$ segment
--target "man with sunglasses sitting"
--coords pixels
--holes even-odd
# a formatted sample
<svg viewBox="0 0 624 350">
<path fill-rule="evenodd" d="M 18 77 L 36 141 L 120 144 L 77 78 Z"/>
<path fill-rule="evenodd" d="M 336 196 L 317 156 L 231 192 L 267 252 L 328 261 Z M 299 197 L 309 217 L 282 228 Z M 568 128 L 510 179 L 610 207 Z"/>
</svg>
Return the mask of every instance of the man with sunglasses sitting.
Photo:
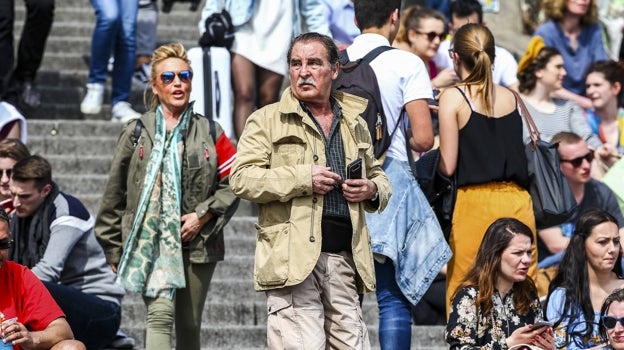
<svg viewBox="0 0 624 350">
<path fill-rule="evenodd" d="M 555 134 L 551 140 L 551 144 L 558 144 L 558 152 L 560 159 L 560 167 L 569 184 L 578 204 L 578 211 L 564 224 L 546 229 L 538 230 L 538 278 L 539 294 L 543 297 L 547 292 L 548 283 L 555 273 L 557 265 L 561 259 L 570 239 L 577 217 L 590 208 L 595 208 L 607 211 L 617 219 L 620 230 L 620 235 L 624 235 L 624 217 L 619 207 L 615 195 L 611 189 L 601 182 L 590 177 L 591 163 L 594 157 L 594 151 L 589 148 L 585 140 L 575 133 L 566 131 Z M 539 282 L 540 278 L 546 278 L 543 284 Z"/>
<path fill-rule="evenodd" d="M 112 342 L 121 322 L 121 300 L 124 295 L 123 287 L 115 283 L 116 277 L 106 262 L 103 250 L 96 240 L 94 233 L 95 220 L 80 201 L 73 196 L 63 193 L 52 180 L 52 171 L 49 162 L 40 156 L 34 155 L 22 159 L 13 165 L 10 183 L 10 191 L 13 198 L 14 214 L 10 221 L 10 229 L 14 242 L 9 255 L 12 260 L 29 268 L 44 284 L 65 315 L 76 339 L 82 341 L 88 349 L 99 349 Z"/>
</svg>

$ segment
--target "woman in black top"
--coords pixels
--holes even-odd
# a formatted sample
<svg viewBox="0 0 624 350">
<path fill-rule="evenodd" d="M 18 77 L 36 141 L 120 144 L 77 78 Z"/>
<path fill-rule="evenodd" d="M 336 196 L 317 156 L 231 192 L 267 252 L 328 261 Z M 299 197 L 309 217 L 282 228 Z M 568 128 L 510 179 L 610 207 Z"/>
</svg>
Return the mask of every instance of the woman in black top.
<svg viewBox="0 0 624 350">
<path fill-rule="evenodd" d="M 518 219 L 535 232 L 535 222 L 530 195 L 526 189 L 528 185 L 527 163 L 522 136 L 522 121 L 514 94 L 510 90 L 492 83 L 492 64 L 495 54 L 494 38 L 487 28 L 477 24 L 467 24 L 459 29 L 453 39 L 452 47 L 449 51 L 461 83 L 443 92 L 440 98 L 439 120 L 440 124 L 440 148 L 441 156 L 439 170 L 448 177 L 456 173 L 458 190 L 449 242 L 454 255 L 448 264 L 447 281 L 447 295 L 452 296 L 474 260 L 484 232 L 491 223 L 501 217 L 512 217 Z M 534 277 L 536 259 L 534 259 L 528 276 Z M 535 238 L 532 244 L 535 258 Z"/>
</svg>

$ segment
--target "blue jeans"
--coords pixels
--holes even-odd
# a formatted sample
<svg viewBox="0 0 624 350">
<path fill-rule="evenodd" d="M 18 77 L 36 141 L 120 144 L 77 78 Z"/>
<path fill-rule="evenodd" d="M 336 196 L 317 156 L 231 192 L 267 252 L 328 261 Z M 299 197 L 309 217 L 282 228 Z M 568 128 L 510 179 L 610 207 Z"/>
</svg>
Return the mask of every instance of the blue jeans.
<svg viewBox="0 0 624 350">
<path fill-rule="evenodd" d="M 68 322 L 73 332 L 75 339 L 82 341 L 85 345 L 87 349 L 98 349 L 102 348 L 113 340 L 120 325 L 121 319 L 121 309 L 120 305 L 114 302 L 102 299 L 93 295 L 84 293 L 76 288 L 51 282 L 43 282 L 45 286 L 65 314 Z"/>
<path fill-rule="evenodd" d="M 112 74 L 112 104 L 128 100 L 131 87 L 132 77 L 135 65 L 135 34 L 138 6 L 138 1 L 118 0 L 90 0 L 95 11 L 96 21 L 92 41 L 88 83 L 105 83 L 108 73 L 107 68 L 109 57 L 113 52 L 114 66 Z"/>
<path fill-rule="evenodd" d="M 410 349 L 411 341 L 411 313 L 412 305 L 408 299 L 404 296 L 396 282 L 395 269 L 391 259 L 386 258 L 385 263 L 381 264 L 376 260 L 374 261 L 376 280 L 376 293 L 379 310 L 379 340 L 381 349 L 396 350 Z"/>
</svg>

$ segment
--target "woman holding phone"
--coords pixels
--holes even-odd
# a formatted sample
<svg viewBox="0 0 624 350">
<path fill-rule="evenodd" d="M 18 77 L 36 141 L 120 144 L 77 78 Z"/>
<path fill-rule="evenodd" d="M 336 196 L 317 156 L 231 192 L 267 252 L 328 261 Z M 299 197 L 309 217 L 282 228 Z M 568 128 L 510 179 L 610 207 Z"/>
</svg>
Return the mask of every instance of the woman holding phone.
<svg viewBox="0 0 624 350">
<path fill-rule="evenodd" d="M 523 344 L 550 350 L 555 348 L 552 328 L 548 324 L 542 323 L 542 310 L 535 285 L 527 274 L 532 261 L 532 246 L 534 234 L 528 226 L 514 218 L 502 218 L 495 221 L 489 226 L 481 243 L 474 263 L 452 298 L 452 304 L 445 334 L 446 341 L 450 346 L 450 350 L 464 349 L 504 349 Z"/>
</svg>

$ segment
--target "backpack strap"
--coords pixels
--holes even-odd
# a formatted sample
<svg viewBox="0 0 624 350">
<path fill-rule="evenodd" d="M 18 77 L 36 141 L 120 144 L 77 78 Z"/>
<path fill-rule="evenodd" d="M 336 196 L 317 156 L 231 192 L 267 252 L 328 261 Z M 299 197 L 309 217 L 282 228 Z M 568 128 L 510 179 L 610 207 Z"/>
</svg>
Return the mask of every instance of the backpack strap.
<svg viewBox="0 0 624 350">
<path fill-rule="evenodd" d="M 368 62 L 369 64 L 379 55 L 384 52 L 394 49 L 394 47 L 390 46 L 379 46 L 372 50 L 363 57 L 362 60 Z M 345 53 L 346 55 L 346 51 L 345 49 Z"/>
<path fill-rule="evenodd" d="M 140 119 L 136 119 L 136 122 L 133 134 L 132 141 L 133 148 L 136 148 L 137 145 L 139 140 L 143 125 L 142 121 Z"/>
<path fill-rule="evenodd" d="M 370 64 L 377 56 L 384 52 L 395 48 L 391 46 L 379 46 L 372 50 L 359 60 L 365 61 Z M 339 51 L 339 63 L 343 66 L 349 63 L 350 61 L 348 54 L 346 49 Z"/>
<path fill-rule="evenodd" d="M 211 136 L 213 140 L 213 143 L 217 144 L 216 143 L 216 128 L 214 120 L 211 118 L 207 118 L 209 123 L 210 133 Z"/>
</svg>

